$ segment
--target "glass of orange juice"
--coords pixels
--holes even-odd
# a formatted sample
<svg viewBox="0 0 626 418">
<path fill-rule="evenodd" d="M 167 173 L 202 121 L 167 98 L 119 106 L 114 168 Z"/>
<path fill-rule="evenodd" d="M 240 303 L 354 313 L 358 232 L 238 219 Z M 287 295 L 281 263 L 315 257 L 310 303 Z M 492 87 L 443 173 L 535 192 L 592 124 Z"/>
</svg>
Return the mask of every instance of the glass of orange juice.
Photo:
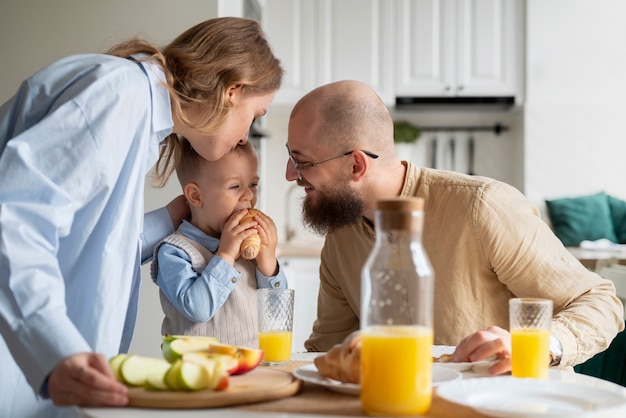
<svg viewBox="0 0 626 418">
<path fill-rule="evenodd" d="M 512 375 L 518 377 L 544 379 L 548 377 L 548 373 L 550 361 L 550 330 L 552 318 L 553 307 L 552 300 L 532 298 L 514 298 L 509 300 L 509 313 L 510 319 Z"/>
<path fill-rule="evenodd" d="M 293 321 L 294 299 L 295 293 L 294 289 L 276 289 L 266 288 L 257 290 L 257 301 L 259 336 L 259 347 L 264 353 L 261 364 L 270 366 L 283 364 L 289 361 L 291 357 L 292 347 L 292 331 Z"/>
</svg>

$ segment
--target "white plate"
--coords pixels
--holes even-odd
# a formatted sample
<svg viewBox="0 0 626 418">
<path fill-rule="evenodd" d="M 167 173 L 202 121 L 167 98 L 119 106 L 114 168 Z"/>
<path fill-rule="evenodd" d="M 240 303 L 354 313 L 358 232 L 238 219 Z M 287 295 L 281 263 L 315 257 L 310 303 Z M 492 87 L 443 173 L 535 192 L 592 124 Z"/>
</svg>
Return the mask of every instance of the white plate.
<svg viewBox="0 0 626 418">
<path fill-rule="evenodd" d="M 551 418 L 590 417 L 600 413 L 604 416 L 624 416 L 619 413 L 610 413 L 616 409 L 626 407 L 626 391 L 617 385 L 615 390 L 590 386 L 580 383 L 572 382 L 514 378 L 510 376 L 466 379 L 441 386 L 437 391 L 438 396 L 448 401 L 470 407 L 478 412 L 488 416 L 514 418 Z"/>
<path fill-rule="evenodd" d="M 472 369 L 476 366 L 485 366 L 475 369 L 478 370 L 484 370 L 497 362 L 497 360 L 490 360 L 486 359 L 481 361 L 473 362 L 449 362 L 445 363 L 439 362 L 434 362 L 434 364 L 453 369 L 460 372 L 467 371 Z M 439 357 L 443 354 L 452 354 L 456 348 L 453 346 L 446 346 L 436 345 L 432 347 L 432 353 L 433 357 Z"/>
<path fill-rule="evenodd" d="M 323 386 L 333 391 L 340 393 L 352 395 L 359 395 L 360 391 L 360 384 L 345 383 L 332 379 L 326 378 L 320 374 L 314 364 L 309 364 L 300 367 L 293 371 L 294 376 L 304 381 Z M 456 380 L 461 379 L 462 374 L 454 370 L 433 365 L 433 379 L 432 386 L 438 386 L 445 382 L 450 382 Z"/>
</svg>

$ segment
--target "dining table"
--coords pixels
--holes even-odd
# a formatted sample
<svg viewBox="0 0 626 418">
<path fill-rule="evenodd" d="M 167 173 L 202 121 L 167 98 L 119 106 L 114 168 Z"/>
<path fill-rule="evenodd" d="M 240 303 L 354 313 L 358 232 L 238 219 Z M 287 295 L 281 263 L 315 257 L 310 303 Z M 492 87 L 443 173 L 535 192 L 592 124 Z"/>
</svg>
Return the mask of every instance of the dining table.
<svg viewBox="0 0 626 418">
<path fill-rule="evenodd" d="M 80 415 L 85 418 L 209 418 L 215 417 L 226 418 L 254 418 L 273 417 L 277 418 L 350 417 L 365 417 L 358 394 L 346 394 L 331 390 L 326 386 L 306 381 L 299 381 L 299 386 L 293 395 L 262 402 L 238 404 L 225 407 L 189 409 L 171 409 L 136 407 L 110 408 L 101 408 L 87 407 L 79 408 Z M 581 396 L 582 402 L 586 396 L 596 397 L 592 391 L 600 391 L 600 397 L 608 395 L 614 405 L 609 408 L 599 400 L 595 410 L 593 406 L 583 414 L 562 415 L 530 410 L 528 414 L 504 413 L 500 416 L 515 417 L 551 417 L 564 416 L 605 417 L 626 416 L 626 388 L 608 381 L 567 370 L 550 368 L 548 381 L 540 382 L 549 386 L 553 394 L 562 388 L 562 397 L 578 396 L 570 391 L 572 387 L 585 392 L 585 396 Z M 439 396 L 446 386 L 461 382 L 471 386 L 485 385 L 503 377 L 495 377 L 470 369 L 462 371 L 460 380 L 433 386 L 432 405 L 426 417 L 449 418 L 478 418 L 501 415 L 492 413 L 482 414 L 479 409 L 469 406 L 466 402 L 458 402 L 448 396 Z M 258 366 L 261 368 L 270 367 L 274 370 L 281 370 L 290 374 L 313 363 L 314 358 L 323 353 L 293 353 L 291 359 L 287 364 L 276 366 Z M 520 404 L 524 402 L 524 393 L 519 393 Z M 519 394 L 508 394 L 514 397 Z M 508 376 L 509 384 L 512 378 Z"/>
</svg>

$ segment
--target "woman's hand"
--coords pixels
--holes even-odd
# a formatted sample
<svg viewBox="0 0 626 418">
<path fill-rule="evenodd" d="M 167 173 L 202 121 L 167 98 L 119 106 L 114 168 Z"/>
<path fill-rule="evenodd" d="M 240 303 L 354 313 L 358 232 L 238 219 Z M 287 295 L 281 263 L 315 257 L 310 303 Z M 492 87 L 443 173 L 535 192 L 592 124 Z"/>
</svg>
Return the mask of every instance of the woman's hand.
<svg viewBox="0 0 626 418">
<path fill-rule="evenodd" d="M 511 337 L 509 332 L 497 326 L 493 326 L 472 334 L 462 340 L 457 346 L 455 351 L 452 355 L 452 362 L 474 362 L 479 361 L 494 355 L 500 360 L 487 370 L 491 376 L 505 373 L 511 370 Z"/>
<path fill-rule="evenodd" d="M 95 353 L 79 353 L 65 358 L 55 368 L 49 376 L 48 385 L 48 392 L 54 404 L 58 406 L 80 405 L 85 406 L 123 406 L 128 404 L 127 389 L 125 385 L 117 381 L 111 369 L 107 360 L 103 355 Z"/>
<path fill-rule="evenodd" d="M 189 219 L 190 215 L 190 210 L 187 203 L 184 195 L 180 195 L 175 198 L 169 203 L 166 206 L 166 207 L 171 218 L 174 226 L 175 231 L 184 219 Z"/>
</svg>

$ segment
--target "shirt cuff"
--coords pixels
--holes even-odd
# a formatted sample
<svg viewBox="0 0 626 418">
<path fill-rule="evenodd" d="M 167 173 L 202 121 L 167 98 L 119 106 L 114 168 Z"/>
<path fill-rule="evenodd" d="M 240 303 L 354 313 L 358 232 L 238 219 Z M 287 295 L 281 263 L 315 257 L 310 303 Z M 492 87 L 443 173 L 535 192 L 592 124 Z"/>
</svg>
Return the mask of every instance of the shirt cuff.
<svg viewBox="0 0 626 418">
<path fill-rule="evenodd" d="M 560 341 L 556 337 L 551 335 L 550 338 L 550 366 L 558 366 L 561 361 L 563 353 L 563 349 Z"/>
</svg>

